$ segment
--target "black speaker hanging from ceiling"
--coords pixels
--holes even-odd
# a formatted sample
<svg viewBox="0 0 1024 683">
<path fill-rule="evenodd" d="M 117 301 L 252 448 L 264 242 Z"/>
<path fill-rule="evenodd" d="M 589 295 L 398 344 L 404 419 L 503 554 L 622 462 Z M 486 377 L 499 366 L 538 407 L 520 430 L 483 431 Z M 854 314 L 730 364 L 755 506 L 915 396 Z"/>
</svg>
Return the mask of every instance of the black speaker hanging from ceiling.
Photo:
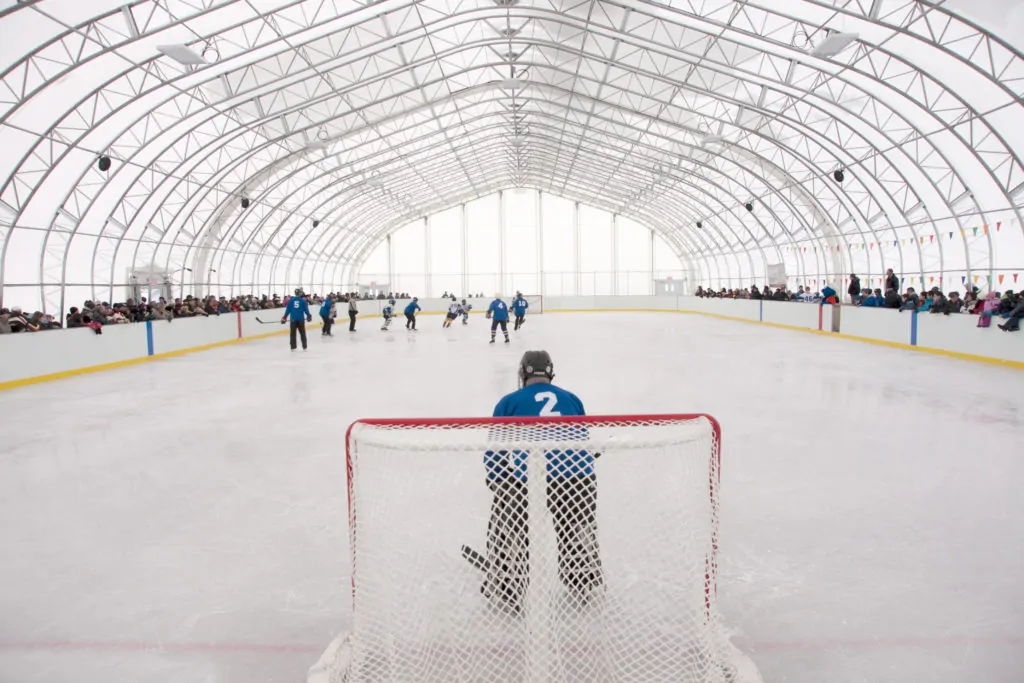
<svg viewBox="0 0 1024 683">
<path fill-rule="evenodd" d="M 241 206 L 243 210 L 248 208 L 250 206 L 250 202 L 249 198 L 245 197 L 244 196 L 241 200 Z"/>
<path fill-rule="evenodd" d="M 107 172 L 111 167 L 111 161 L 110 157 L 104 154 L 98 157 L 98 166 L 99 170 L 103 172 Z"/>
<path fill-rule="evenodd" d="M 837 183 L 841 183 L 845 180 L 845 175 L 844 170 L 841 168 L 834 171 L 833 175 L 834 179 Z"/>
</svg>

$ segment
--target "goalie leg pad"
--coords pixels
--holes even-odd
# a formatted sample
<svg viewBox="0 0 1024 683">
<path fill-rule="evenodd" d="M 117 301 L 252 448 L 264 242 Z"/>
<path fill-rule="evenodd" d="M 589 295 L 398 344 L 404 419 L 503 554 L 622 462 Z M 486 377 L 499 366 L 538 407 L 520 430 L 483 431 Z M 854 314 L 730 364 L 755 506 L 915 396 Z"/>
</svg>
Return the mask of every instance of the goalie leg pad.
<svg viewBox="0 0 1024 683">
<path fill-rule="evenodd" d="M 563 584 L 575 593 L 586 594 L 604 583 L 598 543 L 596 521 L 597 491 L 596 476 L 590 475 L 579 477 L 553 478 L 548 481 L 548 508 L 553 517 L 558 547 L 559 577 Z"/>
<path fill-rule="evenodd" d="M 517 479 L 502 482 L 495 487 L 487 536 L 487 577 L 482 590 L 485 596 L 493 600 L 497 600 L 514 609 L 518 609 L 529 582 L 528 568 L 529 564 L 527 498 L 526 485 Z"/>
</svg>

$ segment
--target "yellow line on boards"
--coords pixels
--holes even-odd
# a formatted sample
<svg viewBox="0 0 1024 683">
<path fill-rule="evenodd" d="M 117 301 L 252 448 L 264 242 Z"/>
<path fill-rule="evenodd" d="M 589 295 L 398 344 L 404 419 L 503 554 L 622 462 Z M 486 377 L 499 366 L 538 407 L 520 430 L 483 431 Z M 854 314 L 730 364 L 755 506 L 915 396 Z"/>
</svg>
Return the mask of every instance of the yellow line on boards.
<svg viewBox="0 0 1024 683">
<path fill-rule="evenodd" d="M 1024 369 L 1024 362 L 976 355 L 967 353 L 858 336 L 815 329 L 694 310 L 654 309 L 593 308 L 589 309 L 547 309 L 542 313 L 616 313 L 631 312 L 695 314 L 724 320 L 758 324 L 783 329 L 820 335 L 899 349 L 915 351 L 1004 367 Z M 290 330 L 284 329 L 182 349 L 102 364 L 2 382 L 0 382 L 0 391 L 107 370 L 120 368 L 155 360 L 165 359 L 250 341 L 288 334 Z M 307 329 L 320 328 L 321 324 L 310 324 Z M 426 315 L 439 315 L 444 312 L 425 312 Z M 372 315 L 363 317 L 378 317 Z"/>
<path fill-rule="evenodd" d="M 591 309 L 546 309 L 544 313 L 587 313 L 610 312 L 665 312 L 701 315 L 724 320 L 756 324 L 841 339 L 866 343 L 893 348 L 920 352 L 963 360 L 1019 369 L 1024 369 L 1024 362 L 1006 359 L 996 358 L 930 347 L 870 338 L 773 322 L 744 318 L 709 312 L 694 310 L 593 308 Z"/>
<path fill-rule="evenodd" d="M 238 338 L 192 347 L 159 353 L 149 356 L 144 356 L 118 361 L 68 370 L 4 382 L 0 382 L 0 391 L 52 381 L 85 374 L 126 367 L 150 361 L 175 357 L 249 341 L 258 340 L 288 334 L 289 330 L 285 329 Z M 311 324 L 306 329 L 322 328 L 322 324 Z"/>
</svg>

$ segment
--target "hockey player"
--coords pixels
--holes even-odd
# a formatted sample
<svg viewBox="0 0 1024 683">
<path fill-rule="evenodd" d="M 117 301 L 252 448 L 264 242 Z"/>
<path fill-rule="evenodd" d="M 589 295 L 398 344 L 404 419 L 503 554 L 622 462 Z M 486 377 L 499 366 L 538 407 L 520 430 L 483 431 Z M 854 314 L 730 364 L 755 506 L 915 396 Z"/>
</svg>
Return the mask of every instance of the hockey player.
<svg viewBox="0 0 1024 683">
<path fill-rule="evenodd" d="M 468 325 L 469 313 L 472 309 L 472 304 L 468 304 L 466 299 L 462 299 L 461 303 L 462 315 L 463 320 L 462 323 L 464 325 Z"/>
<path fill-rule="evenodd" d="M 494 300 L 490 305 L 487 312 L 486 317 L 492 320 L 490 343 L 495 343 L 496 331 L 499 324 L 505 337 L 505 343 L 510 343 L 507 325 L 509 312 L 507 306 L 503 300 L 501 300 L 500 295 L 496 295 Z"/>
<path fill-rule="evenodd" d="M 418 297 L 413 297 L 410 303 L 405 307 L 404 312 L 407 320 L 406 325 L 406 329 L 409 330 L 416 331 L 416 313 L 422 310 L 418 303 Z"/>
<path fill-rule="evenodd" d="M 559 578 L 577 599 L 586 600 L 592 590 L 602 585 L 603 577 L 596 533 L 596 478 L 593 455 L 584 449 L 551 450 L 545 454 L 547 508 L 552 515 L 557 538 Z M 523 451 L 488 451 L 484 457 L 487 485 L 494 494 L 487 536 L 487 576 L 481 591 L 489 599 L 518 612 L 529 581 L 528 513 L 527 500 L 528 491 L 527 462 L 530 455 Z M 528 351 L 522 356 L 518 371 L 520 388 L 499 401 L 493 412 L 494 417 L 585 415 L 584 407 L 577 396 L 550 383 L 554 376 L 552 360 L 546 351 Z M 587 432 L 578 427 L 566 428 L 551 425 L 533 427 L 538 430 L 551 430 L 554 437 L 587 439 Z"/>
<path fill-rule="evenodd" d="M 394 299 L 389 299 L 387 305 L 382 310 L 382 315 L 384 319 L 384 323 L 381 329 L 382 331 L 386 331 L 390 328 L 391 321 L 394 316 L 394 307 L 396 303 Z"/>
<path fill-rule="evenodd" d="M 518 330 L 524 324 L 526 311 L 530 305 L 520 292 L 516 292 L 516 297 L 512 303 L 512 308 L 515 318 L 514 330 Z"/>
<path fill-rule="evenodd" d="M 462 309 L 455 296 L 451 296 L 451 304 L 450 304 L 443 323 L 443 328 L 450 328 L 452 322 L 462 314 Z"/>
<path fill-rule="evenodd" d="M 324 300 L 319 312 L 321 318 L 323 322 L 322 332 L 322 336 L 327 337 L 333 337 L 331 330 L 334 318 L 336 317 L 336 310 L 332 295 L 328 295 Z"/>
<path fill-rule="evenodd" d="M 294 296 L 286 302 L 285 313 L 281 320 L 281 325 L 290 319 L 290 345 L 292 352 L 297 349 L 296 337 L 297 331 L 301 338 L 303 351 L 307 350 L 307 339 L 305 327 L 305 323 L 313 320 L 302 289 L 298 287 L 294 292 Z"/>
</svg>

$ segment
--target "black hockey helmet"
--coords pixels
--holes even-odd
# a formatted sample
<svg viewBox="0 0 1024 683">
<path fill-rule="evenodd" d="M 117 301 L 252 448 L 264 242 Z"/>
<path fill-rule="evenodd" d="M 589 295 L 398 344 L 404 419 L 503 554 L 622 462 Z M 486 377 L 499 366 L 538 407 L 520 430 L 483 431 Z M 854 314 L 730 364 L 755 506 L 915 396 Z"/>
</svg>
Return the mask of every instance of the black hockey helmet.
<svg viewBox="0 0 1024 683">
<path fill-rule="evenodd" d="M 453 295 L 449 298 L 451 298 L 451 301 L 455 302 L 457 301 L 457 297 L 454 295 Z"/>
<path fill-rule="evenodd" d="M 553 363 L 548 352 L 542 350 L 526 351 L 520 362 L 519 373 L 520 386 L 525 386 L 528 379 L 544 377 L 551 381 L 554 377 Z"/>
<path fill-rule="evenodd" d="M 297 296 L 303 296 L 303 292 L 302 288 L 296 288 L 294 291 L 294 295 Z"/>
</svg>

